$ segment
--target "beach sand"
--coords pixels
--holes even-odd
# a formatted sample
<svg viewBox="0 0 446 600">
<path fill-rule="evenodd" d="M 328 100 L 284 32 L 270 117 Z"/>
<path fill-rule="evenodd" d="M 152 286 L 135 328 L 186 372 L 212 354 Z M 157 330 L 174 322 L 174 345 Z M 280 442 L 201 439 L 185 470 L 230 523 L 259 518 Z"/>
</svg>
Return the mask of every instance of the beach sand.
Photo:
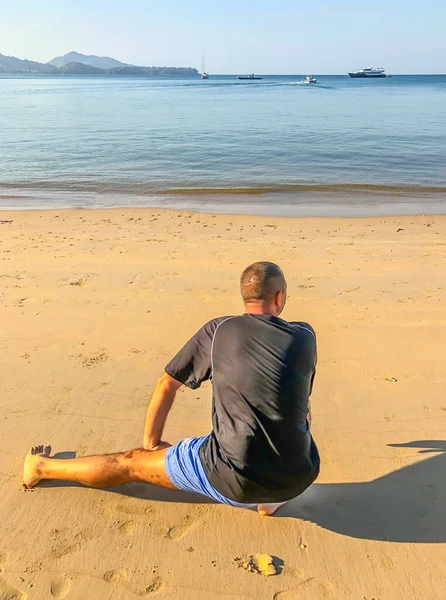
<svg viewBox="0 0 446 600">
<path fill-rule="evenodd" d="M 203 214 L 145 209 L 0 212 L 0 503 L 0 600 L 68 598 L 112 600 L 141 598 L 212 600 L 317 600 L 327 598 L 353 600 L 443 600 L 446 588 L 446 366 L 446 216 L 346 219 L 293 219 Z M 48 482 L 29 492 L 20 487 L 23 458 L 31 444 L 51 443 L 54 452 L 66 457 L 124 450 L 141 445 L 147 400 L 167 361 L 208 318 L 242 312 L 238 289 L 239 272 L 251 262 L 264 259 L 280 263 L 288 279 L 289 299 L 283 318 L 311 322 L 318 335 L 319 362 L 312 400 L 314 435 L 322 457 L 321 475 L 313 487 L 270 519 L 251 512 L 212 504 L 202 498 L 137 484 L 106 491 Z M 205 384 L 197 391 L 181 390 L 167 423 L 166 438 L 173 443 L 183 437 L 205 434 L 210 428 L 210 384 Z M 254 553 L 272 555 L 278 573 L 268 578 L 247 568 Z"/>
</svg>

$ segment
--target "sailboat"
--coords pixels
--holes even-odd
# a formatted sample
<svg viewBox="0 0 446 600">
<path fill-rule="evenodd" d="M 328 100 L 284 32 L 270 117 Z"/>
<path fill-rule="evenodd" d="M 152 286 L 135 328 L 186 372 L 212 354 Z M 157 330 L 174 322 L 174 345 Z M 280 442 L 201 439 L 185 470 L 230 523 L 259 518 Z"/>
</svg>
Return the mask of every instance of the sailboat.
<svg viewBox="0 0 446 600">
<path fill-rule="evenodd" d="M 209 79 L 209 75 L 205 70 L 205 60 L 204 53 L 203 51 L 202 62 L 201 79 Z"/>
</svg>

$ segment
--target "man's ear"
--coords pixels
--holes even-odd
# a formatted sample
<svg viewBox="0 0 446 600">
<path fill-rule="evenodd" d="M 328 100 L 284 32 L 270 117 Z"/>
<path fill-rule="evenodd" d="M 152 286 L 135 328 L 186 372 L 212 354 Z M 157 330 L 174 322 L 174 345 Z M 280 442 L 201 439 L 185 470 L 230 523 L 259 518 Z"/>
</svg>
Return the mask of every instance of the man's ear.
<svg viewBox="0 0 446 600">
<path fill-rule="evenodd" d="M 280 315 L 285 307 L 287 295 L 285 290 L 277 292 L 275 300 L 278 311 L 277 315 Z"/>
</svg>

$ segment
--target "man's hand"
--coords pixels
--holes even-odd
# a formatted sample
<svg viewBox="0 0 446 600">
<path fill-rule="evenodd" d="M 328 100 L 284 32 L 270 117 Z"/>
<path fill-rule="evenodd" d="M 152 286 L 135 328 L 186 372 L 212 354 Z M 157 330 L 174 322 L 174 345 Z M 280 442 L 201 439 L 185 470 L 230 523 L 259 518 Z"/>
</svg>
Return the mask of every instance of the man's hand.
<svg viewBox="0 0 446 600">
<path fill-rule="evenodd" d="M 182 384 L 164 372 L 159 379 L 149 404 L 146 415 L 144 430 L 143 447 L 148 450 L 158 450 L 170 446 L 167 442 L 162 441 L 162 436 L 165 422 L 175 397 L 177 391 Z"/>
<path fill-rule="evenodd" d="M 145 450 L 154 451 L 156 451 L 164 449 L 171 447 L 171 444 L 165 441 L 161 441 L 156 445 L 149 445 L 149 447 L 144 447 Z"/>
</svg>

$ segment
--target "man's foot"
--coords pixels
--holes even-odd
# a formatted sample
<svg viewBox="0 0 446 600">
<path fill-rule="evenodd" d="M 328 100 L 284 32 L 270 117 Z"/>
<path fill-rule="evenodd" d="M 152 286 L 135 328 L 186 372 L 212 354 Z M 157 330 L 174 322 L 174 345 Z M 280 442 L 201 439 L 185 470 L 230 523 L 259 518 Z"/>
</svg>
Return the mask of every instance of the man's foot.
<svg viewBox="0 0 446 600">
<path fill-rule="evenodd" d="M 262 516 L 270 516 L 275 513 L 278 509 L 285 505 L 288 502 L 281 502 L 283 503 L 267 504 L 258 504 L 257 509 L 258 513 Z"/>
<path fill-rule="evenodd" d="M 40 445 L 38 446 L 33 446 L 29 451 L 25 459 L 24 465 L 23 484 L 27 487 L 32 487 L 38 484 L 41 479 L 41 474 L 40 469 L 43 458 L 48 458 L 51 452 L 51 445 L 44 446 Z"/>
</svg>

